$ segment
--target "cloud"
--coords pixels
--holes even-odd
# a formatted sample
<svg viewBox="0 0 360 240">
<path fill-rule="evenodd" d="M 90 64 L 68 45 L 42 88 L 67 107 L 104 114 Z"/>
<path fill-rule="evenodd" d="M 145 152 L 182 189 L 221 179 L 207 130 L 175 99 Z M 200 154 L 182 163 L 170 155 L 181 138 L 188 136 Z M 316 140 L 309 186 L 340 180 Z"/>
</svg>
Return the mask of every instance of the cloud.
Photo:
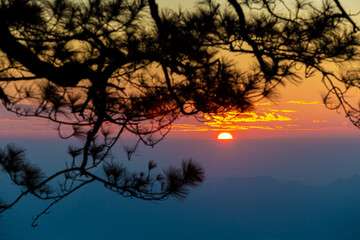
<svg viewBox="0 0 360 240">
<path fill-rule="evenodd" d="M 311 121 L 314 123 L 318 123 L 323 122 L 321 123 L 326 123 L 329 121 L 325 120 L 315 120 Z"/>
<path fill-rule="evenodd" d="M 291 110 L 280 110 L 280 112 L 287 113 L 294 113 L 299 111 Z"/>
<path fill-rule="evenodd" d="M 171 126 L 171 130 L 174 131 L 182 131 L 186 132 L 191 131 L 209 131 L 209 128 L 205 126 L 200 126 L 192 124 L 174 124 Z"/>
<path fill-rule="evenodd" d="M 0 119 L 0 122 L 4 123 L 8 123 L 21 122 L 27 122 L 27 120 L 19 119 L 15 119 L 3 118 L 5 119 Z"/>
<path fill-rule="evenodd" d="M 295 101 L 288 101 L 285 103 L 294 104 L 298 104 L 309 105 L 320 104 L 320 102 L 316 101 L 308 101 L 299 100 Z"/>
<path fill-rule="evenodd" d="M 291 113 L 299 112 L 298 111 L 292 110 L 281 110 L 271 109 L 267 109 L 268 111 L 275 112 Z"/>
<path fill-rule="evenodd" d="M 204 114 L 205 119 L 209 121 L 204 123 L 207 124 L 210 122 L 216 123 L 220 125 L 230 125 L 238 123 L 244 123 L 261 122 L 288 121 L 292 121 L 291 117 L 284 116 L 277 113 L 267 113 L 265 112 L 261 113 L 249 112 L 245 113 L 233 112 L 229 112 L 219 115 Z"/>
<path fill-rule="evenodd" d="M 253 105 L 258 106 L 268 106 L 276 104 L 278 104 L 278 102 L 266 102 L 262 103 L 256 103 Z"/>
</svg>

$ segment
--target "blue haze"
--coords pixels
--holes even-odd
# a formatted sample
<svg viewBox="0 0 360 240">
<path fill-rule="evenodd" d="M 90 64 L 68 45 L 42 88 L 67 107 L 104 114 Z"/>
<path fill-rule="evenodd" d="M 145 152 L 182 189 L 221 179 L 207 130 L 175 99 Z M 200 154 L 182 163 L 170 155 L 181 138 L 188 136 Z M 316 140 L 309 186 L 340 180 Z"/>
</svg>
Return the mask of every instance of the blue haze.
<svg viewBox="0 0 360 240">
<path fill-rule="evenodd" d="M 164 240 L 169 239 L 252 239 L 256 240 L 281 239 L 340 239 L 355 240 L 360 239 L 360 175 L 360 149 L 358 145 L 360 139 L 352 138 L 333 139 L 317 138 L 276 138 L 270 139 L 236 141 L 224 144 L 211 140 L 193 140 L 167 139 L 154 148 L 141 148 L 129 165 L 135 169 L 145 169 L 147 160 L 156 160 L 161 167 L 179 164 L 181 159 L 190 157 L 204 165 L 207 179 L 203 185 L 191 190 L 189 197 L 184 202 L 172 199 L 161 202 L 146 202 L 134 199 L 125 199 L 105 190 L 100 184 L 95 184 L 79 191 L 54 207 L 49 214 L 41 217 L 38 228 L 31 228 L 30 224 L 33 216 L 45 207 L 44 203 L 28 197 L 0 217 L 0 239 L 10 240 L 85 239 L 89 240 L 132 239 Z M 50 173 L 64 166 L 67 141 L 38 139 L 0 139 L 0 145 L 4 146 L 9 141 L 17 142 L 27 148 L 28 158 L 42 166 Z M 0 174 L 0 195 L 5 199 L 13 199 L 15 186 L 10 184 L 5 174 Z M 119 145 L 113 155 L 126 159 Z"/>
</svg>

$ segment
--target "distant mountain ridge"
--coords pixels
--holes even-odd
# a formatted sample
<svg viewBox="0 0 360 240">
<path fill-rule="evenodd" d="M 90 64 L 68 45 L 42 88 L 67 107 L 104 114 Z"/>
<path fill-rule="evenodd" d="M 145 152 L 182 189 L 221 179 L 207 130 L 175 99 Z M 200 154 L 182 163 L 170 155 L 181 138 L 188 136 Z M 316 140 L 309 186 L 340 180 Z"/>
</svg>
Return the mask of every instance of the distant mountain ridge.
<svg viewBox="0 0 360 240">
<path fill-rule="evenodd" d="M 240 188 L 244 187 L 248 188 L 253 187 L 276 187 L 274 188 L 290 186 L 295 187 L 300 187 L 310 189 L 327 189 L 337 187 L 357 186 L 360 187 L 360 175 L 355 174 L 351 177 L 347 178 L 338 178 L 332 182 L 322 187 L 316 187 L 301 183 L 295 180 L 284 182 L 268 176 L 248 177 L 234 177 L 226 178 L 220 181 L 217 188 L 218 191 L 221 191 L 221 189 L 236 188 Z"/>
<path fill-rule="evenodd" d="M 243 228 L 245 237 L 247 229 L 254 229 L 255 225 L 259 236 L 253 235 L 254 239 L 261 239 L 268 232 L 277 237 L 267 239 L 360 239 L 360 206 L 360 176 L 356 174 L 351 177 L 346 179 L 340 178 L 323 187 L 315 187 L 302 184 L 295 181 L 284 183 L 268 176 L 254 177 L 238 177 L 228 178 L 221 181 L 218 186 L 214 196 L 216 200 L 212 210 L 222 212 L 217 214 L 221 214 L 228 221 L 233 221 L 236 227 Z M 271 229 L 279 229 L 280 222 L 282 225 L 282 234 L 278 236 Z M 230 217 L 235 215 L 240 217 Z M 339 231 L 339 227 L 344 228 Z M 328 229 L 325 233 L 323 229 Z M 291 235 L 296 232 L 296 236 Z"/>
</svg>

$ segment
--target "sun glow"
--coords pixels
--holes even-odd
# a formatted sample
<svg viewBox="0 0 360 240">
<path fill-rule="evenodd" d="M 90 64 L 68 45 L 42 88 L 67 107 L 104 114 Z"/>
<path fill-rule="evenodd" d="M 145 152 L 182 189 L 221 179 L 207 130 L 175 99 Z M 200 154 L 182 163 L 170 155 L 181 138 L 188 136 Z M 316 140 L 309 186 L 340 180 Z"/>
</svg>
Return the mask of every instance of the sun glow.
<svg viewBox="0 0 360 240">
<path fill-rule="evenodd" d="M 229 133 L 220 133 L 217 138 L 219 140 L 232 140 L 233 138 L 233 136 Z"/>
</svg>

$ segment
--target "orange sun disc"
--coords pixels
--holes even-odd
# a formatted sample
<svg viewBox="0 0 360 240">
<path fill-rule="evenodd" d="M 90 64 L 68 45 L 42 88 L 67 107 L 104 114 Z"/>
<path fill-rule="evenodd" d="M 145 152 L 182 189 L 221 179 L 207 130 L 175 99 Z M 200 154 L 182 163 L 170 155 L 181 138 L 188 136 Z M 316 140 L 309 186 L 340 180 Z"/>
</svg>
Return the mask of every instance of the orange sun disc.
<svg viewBox="0 0 360 240">
<path fill-rule="evenodd" d="M 233 136 L 229 133 L 220 133 L 217 138 L 219 140 L 232 140 L 233 138 Z"/>
</svg>

